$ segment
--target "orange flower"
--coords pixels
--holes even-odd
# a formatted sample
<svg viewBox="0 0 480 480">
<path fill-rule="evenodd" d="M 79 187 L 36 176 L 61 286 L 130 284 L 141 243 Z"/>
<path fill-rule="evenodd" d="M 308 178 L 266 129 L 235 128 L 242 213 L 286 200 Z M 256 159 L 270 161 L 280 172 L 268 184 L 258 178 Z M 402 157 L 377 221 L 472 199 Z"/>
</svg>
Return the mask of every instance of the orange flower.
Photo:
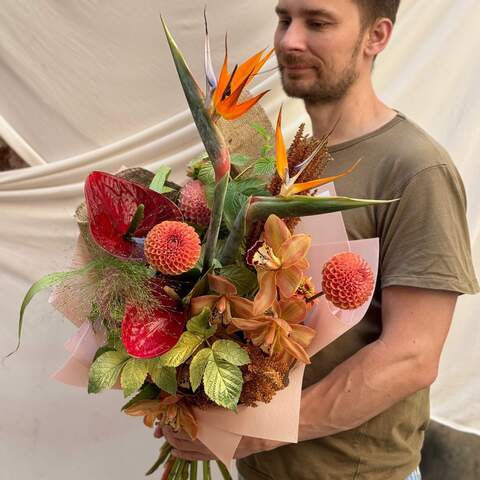
<svg viewBox="0 0 480 480">
<path fill-rule="evenodd" d="M 309 265 L 305 257 L 311 245 L 311 240 L 310 236 L 303 234 L 292 235 L 283 221 L 272 213 L 266 221 L 264 229 L 264 243 L 253 256 L 252 262 L 257 270 L 259 290 L 254 300 L 253 315 L 261 315 L 271 307 L 277 296 L 277 286 L 282 297 L 287 298 L 292 297 L 299 287 L 304 277 L 304 272 Z"/>
<path fill-rule="evenodd" d="M 251 317 L 253 314 L 253 301 L 237 296 L 237 289 L 230 281 L 223 277 L 210 274 L 208 276 L 210 290 L 216 292 L 216 294 L 197 297 L 192 298 L 191 303 L 191 315 L 198 315 L 206 306 L 213 311 L 213 315 L 218 314 L 222 317 L 222 322 L 226 325 L 230 324 L 232 318 L 232 314 L 239 317 Z"/>
<path fill-rule="evenodd" d="M 228 120 L 236 119 L 245 113 L 257 103 L 268 91 L 263 92 L 258 95 L 239 104 L 239 97 L 246 86 L 253 79 L 273 53 L 273 49 L 263 56 L 265 49 L 257 53 L 240 65 L 235 67 L 231 74 L 228 72 L 228 56 L 227 47 L 223 65 L 212 99 L 212 111 L 214 117 L 220 116 Z"/>
<path fill-rule="evenodd" d="M 152 428 L 156 419 L 164 426 L 168 426 L 176 432 L 182 430 L 186 432 L 192 440 L 196 439 L 198 431 L 198 426 L 191 406 L 184 402 L 182 396 L 178 395 L 168 396 L 162 399 L 154 400 L 143 400 L 135 403 L 124 411 L 127 415 L 134 416 L 144 416 L 144 424 L 149 427 Z"/>
<path fill-rule="evenodd" d="M 295 183 L 300 176 L 321 149 L 326 145 L 322 141 L 307 159 L 297 166 L 298 170 L 293 177 L 290 177 L 287 152 L 281 129 L 282 111 L 282 107 L 278 115 L 275 138 L 276 149 L 276 169 L 279 176 L 283 182 L 279 196 L 286 196 L 295 195 L 304 191 L 321 186 L 334 181 L 347 175 L 353 171 L 360 161 L 358 161 L 351 167 L 338 175 L 309 181 L 302 183 Z"/>
<path fill-rule="evenodd" d="M 344 252 L 336 255 L 327 262 L 323 268 L 323 274 L 322 287 L 327 299 L 339 308 L 347 310 L 359 308 L 362 305 L 370 298 L 374 288 L 374 274 L 368 263 L 358 254 L 351 252 Z"/>
<path fill-rule="evenodd" d="M 245 319 L 233 318 L 232 323 L 239 329 L 245 332 L 254 345 L 258 346 L 264 351 L 270 355 L 287 355 L 309 365 L 310 361 L 309 356 L 305 350 L 311 342 L 315 334 L 315 330 L 309 327 L 300 324 L 305 318 L 307 311 L 307 307 L 304 301 L 298 298 L 292 298 L 287 300 L 274 301 L 272 306 L 273 316 L 267 315 Z"/>
</svg>

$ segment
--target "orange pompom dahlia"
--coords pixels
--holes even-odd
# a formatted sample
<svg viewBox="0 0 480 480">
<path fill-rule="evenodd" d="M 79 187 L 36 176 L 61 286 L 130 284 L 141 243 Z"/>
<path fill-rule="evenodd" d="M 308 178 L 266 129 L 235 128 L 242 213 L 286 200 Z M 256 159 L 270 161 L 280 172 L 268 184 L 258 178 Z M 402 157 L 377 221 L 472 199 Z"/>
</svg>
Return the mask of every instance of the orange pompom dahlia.
<svg viewBox="0 0 480 480">
<path fill-rule="evenodd" d="M 144 246 L 145 256 L 149 264 L 155 268 L 160 272 L 167 275 L 178 275 L 187 271 L 194 267 L 200 256 L 201 247 L 200 244 L 200 239 L 194 228 L 182 222 L 174 221 L 165 221 L 154 226 L 147 235 Z"/>
<path fill-rule="evenodd" d="M 364 304 L 369 298 L 374 288 L 374 275 L 368 263 L 358 254 L 351 252 L 344 252 L 334 256 L 323 266 L 323 274 L 322 287 L 326 298 L 339 308 L 347 310 L 357 308 Z"/>
</svg>

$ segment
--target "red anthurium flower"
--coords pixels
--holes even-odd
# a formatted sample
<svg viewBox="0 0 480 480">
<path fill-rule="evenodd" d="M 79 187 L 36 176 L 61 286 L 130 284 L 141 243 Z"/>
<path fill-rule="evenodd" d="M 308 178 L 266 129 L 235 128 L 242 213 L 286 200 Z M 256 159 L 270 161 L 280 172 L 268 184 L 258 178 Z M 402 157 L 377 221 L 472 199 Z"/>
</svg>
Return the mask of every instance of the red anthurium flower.
<svg viewBox="0 0 480 480">
<path fill-rule="evenodd" d="M 127 303 L 122 324 L 122 342 L 128 354 L 133 357 L 140 358 L 153 358 L 159 356 L 168 351 L 175 345 L 183 332 L 187 316 L 179 302 L 167 295 L 163 289 L 165 282 L 156 278 L 151 284 L 152 290 L 159 303 L 159 307 L 143 310 L 136 305 Z"/>
<path fill-rule="evenodd" d="M 119 177 L 104 172 L 94 171 L 88 177 L 85 184 L 85 196 L 91 234 L 97 244 L 112 255 L 123 258 L 136 259 L 143 259 L 143 247 L 125 237 L 134 216 L 140 204 L 144 206 L 144 215 L 131 237 L 143 238 L 157 224 L 165 220 L 182 220 L 182 214 L 176 205 L 164 196 L 146 187 Z"/>
</svg>

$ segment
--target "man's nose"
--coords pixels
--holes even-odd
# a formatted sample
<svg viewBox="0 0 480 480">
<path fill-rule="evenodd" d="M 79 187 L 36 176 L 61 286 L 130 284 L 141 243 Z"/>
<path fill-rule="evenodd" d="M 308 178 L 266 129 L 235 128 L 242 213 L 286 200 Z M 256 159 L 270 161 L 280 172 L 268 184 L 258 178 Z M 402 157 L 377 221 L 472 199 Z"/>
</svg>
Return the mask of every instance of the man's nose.
<svg viewBox="0 0 480 480">
<path fill-rule="evenodd" d="M 306 50 L 306 41 L 305 32 L 303 27 L 300 21 L 292 20 L 286 29 L 284 29 L 280 36 L 279 43 L 281 50 L 285 52 L 302 51 Z"/>
</svg>

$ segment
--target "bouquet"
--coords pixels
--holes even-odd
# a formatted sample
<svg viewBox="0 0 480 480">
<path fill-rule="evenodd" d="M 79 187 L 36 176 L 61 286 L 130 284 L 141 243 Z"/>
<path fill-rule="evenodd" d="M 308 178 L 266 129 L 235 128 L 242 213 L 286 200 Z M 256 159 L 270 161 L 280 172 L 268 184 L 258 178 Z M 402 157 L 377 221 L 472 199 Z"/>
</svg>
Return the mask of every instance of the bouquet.
<svg viewBox="0 0 480 480">
<path fill-rule="evenodd" d="M 162 166 L 155 174 L 139 168 L 125 170 L 115 175 L 95 170 L 85 181 L 85 201 L 76 212 L 81 234 L 77 245 L 75 270 L 47 275 L 30 288 L 20 309 L 19 342 L 25 308 L 39 290 L 56 285 L 52 302 L 81 328 L 68 346 L 73 358 L 56 377 L 72 383 L 82 383 L 82 367 L 88 374 L 88 393 L 97 393 L 112 388 L 121 388 L 128 401 L 122 409 L 127 415 L 140 416 L 148 427 L 158 424 L 186 432 L 192 439 L 199 438 L 216 454 L 223 478 L 230 478 L 227 466 L 242 435 L 248 434 L 295 441 L 303 369 L 313 354 L 361 319 L 373 291 L 376 267 L 375 243 L 356 248 L 340 234 L 340 243 L 312 247 L 311 234 L 295 232 L 301 217 L 334 212 L 386 202 L 314 194 L 323 186 L 350 173 L 356 165 L 334 177 L 319 178 L 329 159 L 327 137 L 317 140 L 305 135 L 301 126 L 288 152 L 282 135 L 280 110 L 274 136 L 274 151 L 268 126 L 253 125 L 264 144 L 256 159 L 230 152 L 222 133 L 226 123 L 260 107 L 256 105 L 266 92 L 250 98 L 244 90 L 273 52 L 259 52 L 229 72 L 227 54 L 218 79 L 213 72 L 207 33 L 206 38 L 206 92 L 200 90 L 164 22 L 163 24 L 173 59 L 195 122 L 207 153 L 193 160 L 187 168 L 188 180 L 181 186 L 169 180 L 170 169 Z M 158 459 L 147 475 L 164 465 L 163 479 L 197 478 L 197 463 L 174 458 L 169 443 L 163 443 Z M 271 429 L 264 421 L 288 401 L 292 415 Z M 340 231 L 339 217 L 330 217 L 330 230 Z M 203 478 L 210 479 L 210 463 L 203 462 Z M 355 312 L 347 321 L 338 312 Z M 315 258 L 311 269 L 308 258 Z"/>
</svg>

